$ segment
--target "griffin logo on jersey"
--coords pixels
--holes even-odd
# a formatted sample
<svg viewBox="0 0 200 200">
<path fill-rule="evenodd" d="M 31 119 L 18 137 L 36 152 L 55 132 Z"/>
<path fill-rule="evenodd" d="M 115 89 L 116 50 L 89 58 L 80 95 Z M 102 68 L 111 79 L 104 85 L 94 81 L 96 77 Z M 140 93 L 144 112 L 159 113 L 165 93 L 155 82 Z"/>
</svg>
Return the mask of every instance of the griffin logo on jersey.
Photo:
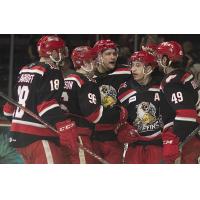
<svg viewBox="0 0 200 200">
<path fill-rule="evenodd" d="M 101 102 L 104 107 L 112 107 L 115 103 L 116 105 L 117 99 L 117 93 L 114 87 L 113 87 L 109 85 L 103 85 L 99 88 L 100 90 L 101 98 Z"/>
<path fill-rule="evenodd" d="M 134 123 L 134 125 L 136 125 L 138 129 L 139 134 L 140 133 L 148 131 L 152 131 L 159 128 L 161 124 L 161 119 L 156 117 L 156 110 L 155 106 L 151 103 L 147 102 L 142 102 L 136 106 L 137 110 L 137 117 Z"/>
</svg>

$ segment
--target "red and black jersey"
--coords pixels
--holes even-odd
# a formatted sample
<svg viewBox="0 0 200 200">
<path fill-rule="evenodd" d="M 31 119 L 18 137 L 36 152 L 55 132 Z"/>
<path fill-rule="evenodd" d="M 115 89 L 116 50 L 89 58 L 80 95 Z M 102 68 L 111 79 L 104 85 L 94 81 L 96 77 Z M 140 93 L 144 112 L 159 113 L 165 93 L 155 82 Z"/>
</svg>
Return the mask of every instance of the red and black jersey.
<svg viewBox="0 0 200 200">
<path fill-rule="evenodd" d="M 100 100 L 100 96 L 98 88 L 96 85 L 95 80 L 90 79 L 80 73 L 74 72 L 64 78 L 64 91 L 62 95 L 62 106 L 64 110 L 69 113 L 72 113 L 75 119 L 77 126 L 81 127 L 85 127 L 92 128 L 92 123 L 97 123 L 101 119 L 103 111 L 103 107 L 101 104 Z M 77 115 L 77 117 L 74 116 Z"/>
<path fill-rule="evenodd" d="M 103 74 L 98 74 L 94 77 L 95 79 L 100 92 L 101 104 L 106 112 L 103 113 L 103 118 L 99 123 L 95 125 L 95 132 L 93 136 L 94 141 L 95 140 L 104 141 L 114 140 L 116 139 L 116 135 L 114 132 L 114 126 L 119 119 L 119 113 L 120 109 L 115 105 L 118 105 L 117 94 L 120 84 L 127 80 L 131 75 L 131 73 L 129 69 L 125 67 L 117 67 L 116 69 L 111 72 Z"/>
<path fill-rule="evenodd" d="M 18 80 L 16 86 L 16 101 L 31 111 L 39 116 L 45 121 L 54 126 L 58 122 L 67 119 L 60 107 L 61 94 L 63 90 L 64 84 L 64 80 L 62 74 L 60 70 L 48 64 L 42 63 L 33 63 L 24 67 L 20 70 Z M 13 141 L 14 146 L 19 147 L 25 146 L 30 143 L 36 140 L 41 139 L 58 140 L 54 132 L 46 127 L 38 121 L 26 113 L 18 107 L 17 107 L 13 115 L 11 130 L 13 133 L 12 143 Z"/>
<path fill-rule="evenodd" d="M 120 110 L 120 108 L 106 108 L 102 106 L 100 92 L 97 84 L 95 80 L 94 79 L 90 79 L 85 76 L 82 74 L 76 72 L 69 75 L 64 78 L 65 83 L 64 87 L 64 91 L 62 95 L 62 108 L 67 112 L 71 114 L 74 118 L 78 127 L 87 128 L 93 129 L 94 124 L 107 122 L 108 117 L 109 118 L 111 122 L 116 123 L 119 118 Z"/>
<path fill-rule="evenodd" d="M 146 85 L 141 85 L 131 77 L 129 80 L 121 84 L 118 94 L 118 99 L 124 107 L 126 107 L 128 111 L 128 122 L 137 128 L 138 132 L 144 140 L 152 140 L 156 138 L 161 138 L 161 132 L 163 125 L 162 118 L 160 114 L 160 85 L 162 78 L 161 74 L 158 76 L 152 76 L 152 80 Z"/>
<path fill-rule="evenodd" d="M 164 129 L 165 129 L 171 126 L 176 135 L 179 137 L 182 142 L 187 136 L 189 134 L 197 127 L 197 119 L 200 101 L 198 93 L 199 93 L 199 89 L 197 84 L 194 78 L 193 74 L 184 71 L 180 69 L 173 71 L 167 75 L 163 80 L 161 86 L 162 93 L 161 100 L 161 113 L 163 117 L 164 125 L 165 123 Z"/>
</svg>

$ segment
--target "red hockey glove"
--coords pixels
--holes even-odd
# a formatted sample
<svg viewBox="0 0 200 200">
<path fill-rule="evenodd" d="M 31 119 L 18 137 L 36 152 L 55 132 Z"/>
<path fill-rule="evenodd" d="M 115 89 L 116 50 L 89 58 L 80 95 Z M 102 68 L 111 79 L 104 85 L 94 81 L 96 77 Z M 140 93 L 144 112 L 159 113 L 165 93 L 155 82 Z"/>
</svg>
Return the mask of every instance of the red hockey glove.
<svg viewBox="0 0 200 200">
<path fill-rule="evenodd" d="M 119 128 L 125 124 L 127 123 L 128 114 L 127 109 L 122 106 L 120 106 L 121 111 L 120 112 L 119 120 L 118 121 L 115 125 L 114 128 L 114 132 L 117 134 Z"/>
<path fill-rule="evenodd" d="M 174 163 L 177 158 L 179 155 L 180 154 L 179 149 L 179 140 L 178 136 L 175 135 L 172 129 L 173 128 L 170 128 L 168 129 L 162 133 L 163 147 L 163 159 L 165 162 L 166 163 Z"/>
<path fill-rule="evenodd" d="M 13 113 L 15 109 L 15 106 L 7 102 L 7 103 L 3 105 L 3 111 L 5 116 L 10 116 L 8 117 L 12 116 Z"/>
<path fill-rule="evenodd" d="M 128 123 L 124 123 L 123 125 L 118 128 L 117 133 L 117 138 L 120 143 L 132 143 L 138 141 L 139 137 L 139 136 L 136 129 Z"/>
<path fill-rule="evenodd" d="M 123 123 L 127 121 L 128 116 L 128 112 L 126 108 L 122 106 L 120 106 L 121 112 L 120 111 L 120 116 L 119 123 Z"/>
<path fill-rule="evenodd" d="M 68 120 L 67 120 L 60 122 L 56 123 L 56 127 L 60 134 L 59 133 L 60 143 L 61 145 L 69 148 L 71 151 L 76 152 L 78 151 L 78 147 L 77 138 L 78 138 L 77 129 L 74 121 Z"/>
</svg>

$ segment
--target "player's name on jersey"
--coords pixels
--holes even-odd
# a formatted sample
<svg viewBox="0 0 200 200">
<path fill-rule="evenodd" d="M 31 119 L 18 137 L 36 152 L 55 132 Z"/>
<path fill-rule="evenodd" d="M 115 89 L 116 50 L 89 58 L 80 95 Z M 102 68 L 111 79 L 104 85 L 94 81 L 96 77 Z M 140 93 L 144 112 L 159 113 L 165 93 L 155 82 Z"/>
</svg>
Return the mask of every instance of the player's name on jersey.
<svg viewBox="0 0 200 200">
<path fill-rule="evenodd" d="M 73 83 L 73 81 L 65 81 L 64 85 L 64 89 L 72 89 Z"/>
<path fill-rule="evenodd" d="M 33 79 L 35 75 L 31 74 L 22 74 L 20 77 L 20 78 L 18 82 L 31 83 L 32 83 Z"/>
</svg>

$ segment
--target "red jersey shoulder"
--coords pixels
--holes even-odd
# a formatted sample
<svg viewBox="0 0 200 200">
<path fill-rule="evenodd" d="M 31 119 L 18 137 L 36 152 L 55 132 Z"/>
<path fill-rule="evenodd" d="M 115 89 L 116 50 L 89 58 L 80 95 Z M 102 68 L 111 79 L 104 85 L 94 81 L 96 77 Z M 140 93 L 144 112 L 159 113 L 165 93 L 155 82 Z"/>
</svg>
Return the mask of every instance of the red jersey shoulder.
<svg viewBox="0 0 200 200">
<path fill-rule="evenodd" d="M 114 71 L 108 75 L 131 75 L 131 72 L 129 68 L 127 67 L 121 66 L 117 66 L 119 67 L 116 67 Z"/>
<path fill-rule="evenodd" d="M 122 103 L 126 100 L 131 96 L 137 93 L 136 89 L 131 86 L 130 81 L 131 81 L 133 80 L 129 80 L 129 81 L 122 83 L 119 88 L 118 93 L 118 100 Z"/>
<path fill-rule="evenodd" d="M 185 84 L 194 80 L 194 77 L 192 73 L 183 71 L 184 70 L 176 70 L 172 72 L 166 76 L 163 80 L 161 84 L 161 88 L 163 88 L 167 85 L 170 84 Z"/>
<path fill-rule="evenodd" d="M 79 73 L 75 73 L 77 72 L 67 75 L 64 79 L 65 83 L 66 86 L 66 84 L 68 85 L 70 85 L 68 84 L 73 85 L 74 81 L 78 86 L 80 88 L 84 85 L 86 81 L 84 76 Z"/>
</svg>

